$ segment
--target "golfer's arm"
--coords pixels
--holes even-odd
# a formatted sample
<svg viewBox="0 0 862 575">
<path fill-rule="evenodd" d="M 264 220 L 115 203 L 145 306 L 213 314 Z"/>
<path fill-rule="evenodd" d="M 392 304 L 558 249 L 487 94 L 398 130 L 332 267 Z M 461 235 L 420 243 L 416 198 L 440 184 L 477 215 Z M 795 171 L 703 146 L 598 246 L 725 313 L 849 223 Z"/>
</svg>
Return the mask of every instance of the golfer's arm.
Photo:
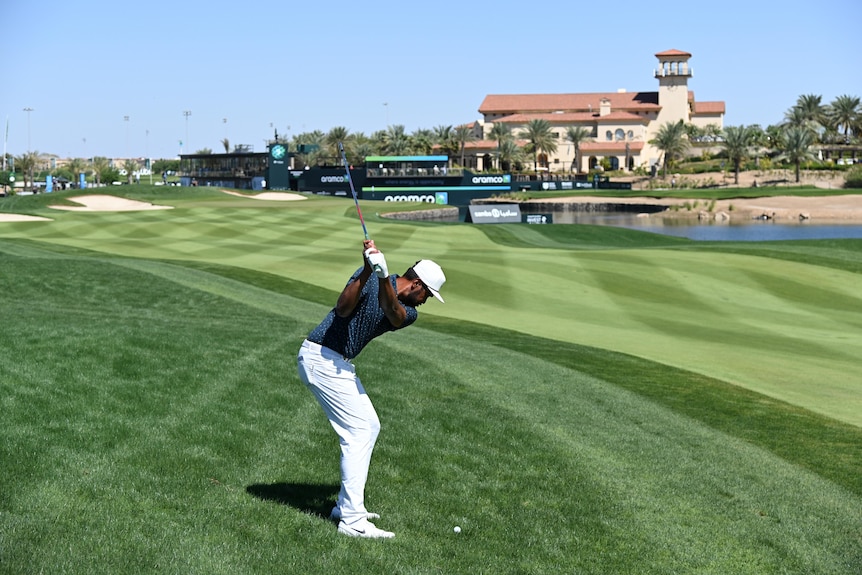
<svg viewBox="0 0 862 575">
<path fill-rule="evenodd" d="M 406 319 L 406 311 L 398 299 L 395 291 L 391 283 L 388 279 L 381 279 L 379 283 L 378 296 L 379 303 L 385 315 L 391 324 L 396 328 L 400 327 Z"/>
<path fill-rule="evenodd" d="M 340 317 L 347 317 L 353 312 L 359 300 L 363 288 L 373 270 L 367 264 L 356 280 L 349 283 L 342 291 L 336 303 L 335 310 L 336 314 Z"/>
</svg>

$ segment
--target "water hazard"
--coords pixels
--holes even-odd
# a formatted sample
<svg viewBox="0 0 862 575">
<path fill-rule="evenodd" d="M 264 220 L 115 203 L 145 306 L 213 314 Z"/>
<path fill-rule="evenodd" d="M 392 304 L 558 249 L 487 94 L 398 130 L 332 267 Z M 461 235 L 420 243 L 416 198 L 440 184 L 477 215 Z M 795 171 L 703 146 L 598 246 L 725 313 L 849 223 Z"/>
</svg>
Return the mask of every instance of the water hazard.
<svg viewBox="0 0 862 575">
<path fill-rule="evenodd" d="M 857 223 L 849 224 L 814 222 L 807 220 L 802 221 L 750 220 L 723 222 L 706 222 L 684 218 L 665 218 L 655 215 L 644 217 L 633 213 L 613 212 L 581 212 L 565 210 L 551 212 L 554 224 L 585 224 L 614 226 L 702 241 L 761 241 L 819 239 L 841 239 L 862 238 L 862 226 Z"/>
</svg>

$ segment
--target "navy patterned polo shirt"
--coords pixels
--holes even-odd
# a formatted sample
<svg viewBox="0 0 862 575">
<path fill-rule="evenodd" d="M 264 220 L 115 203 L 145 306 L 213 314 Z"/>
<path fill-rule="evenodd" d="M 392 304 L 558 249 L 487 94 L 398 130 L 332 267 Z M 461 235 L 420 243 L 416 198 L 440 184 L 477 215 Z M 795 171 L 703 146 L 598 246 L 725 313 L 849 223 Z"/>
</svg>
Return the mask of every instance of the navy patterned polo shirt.
<svg viewBox="0 0 862 575">
<path fill-rule="evenodd" d="M 356 306 L 352 314 L 346 318 L 338 317 L 334 307 L 323 320 L 308 336 L 308 340 L 331 349 L 349 359 L 355 358 L 364 347 L 373 339 L 387 332 L 406 327 L 415 322 L 418 316 L 417 308 L 400 303 L 406 310 L 405 322 L 399 328 L 395 328 L 386 317 L 378 301 L 378 277 L 372 273 L 363 288 Z M 359 268 L 351 277 L 347 285 L 357 279 L 364 268 Z M 392 274 L 387 278 L 395 288 L 397 275 Z"/>
</svg>

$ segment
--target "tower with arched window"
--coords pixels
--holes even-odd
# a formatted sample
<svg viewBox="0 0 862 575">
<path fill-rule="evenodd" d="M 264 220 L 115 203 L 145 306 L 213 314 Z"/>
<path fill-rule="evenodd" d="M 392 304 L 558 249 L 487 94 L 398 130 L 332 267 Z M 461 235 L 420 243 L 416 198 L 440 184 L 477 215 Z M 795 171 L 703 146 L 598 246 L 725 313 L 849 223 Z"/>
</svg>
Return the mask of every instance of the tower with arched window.
<svg viewBox="0 0 862 575">
<path fill-rule="evenodd" d="M 668 122 L 690 121 L 691 111 L 689 107 L 689 99 L 688 80 L 694 74 L 688 62 L 691 57 L 690 53 L 673 49 L 655 54 L 659 61 L 659 67 L 655 70 L 654 74 L 659 83 L 658 103 L 661 108 L 656 119 L 656 124 L 661 125 Z"/>
</svg>

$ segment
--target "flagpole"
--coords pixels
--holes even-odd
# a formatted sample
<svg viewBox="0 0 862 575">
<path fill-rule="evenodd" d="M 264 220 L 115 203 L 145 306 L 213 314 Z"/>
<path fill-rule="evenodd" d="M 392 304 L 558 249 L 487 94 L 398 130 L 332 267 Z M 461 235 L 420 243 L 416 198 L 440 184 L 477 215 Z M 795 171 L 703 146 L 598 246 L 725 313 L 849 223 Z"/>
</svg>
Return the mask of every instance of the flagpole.
<svg viewBox="0 0 862 575">
<path fill-rule="evenodd" d="M 9 126 L 9 119 L 8 114 L 6 120 L 6 125 L 4 141 L 3 158 L 2 162 L 3 166 L 2 170 L 5 172 L 7 163 L 6 156 L 8 138 Z"/>
</svg>

